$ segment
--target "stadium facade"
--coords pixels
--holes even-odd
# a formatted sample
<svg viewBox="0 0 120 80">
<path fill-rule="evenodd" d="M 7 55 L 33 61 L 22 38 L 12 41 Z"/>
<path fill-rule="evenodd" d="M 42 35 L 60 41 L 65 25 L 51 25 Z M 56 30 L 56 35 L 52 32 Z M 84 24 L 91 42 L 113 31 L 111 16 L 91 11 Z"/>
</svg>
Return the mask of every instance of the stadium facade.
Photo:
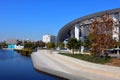
<svg viewBox="0 0 120 80">
<path fill-rule="evenodd" d="M 117 33 L 119 33 L 120 31 L 120 8 L 116 8 L 118 9 L 107 10 L 102 12 L 95 13 L 87 16 L 82 17 L 72 21 L 72 22 L 69 23 L 62 27 L 58 33 L 57 40 L 59 42 L 64 42 L 66 39 L 71 38 L 76 38 L 78 40 L 84 41 L 85 39 L 88 35 L 89 34 L 88 31 L 90 25 L 95 19 L 99 19 L 99 18 L 107 13 L 109 16 L 110 17 L 118 24 L 118 28 L 116 29 L 115 29 Z M 117 35 L 119 34 L 113 33 L 112 37 L 113 35 L 113 39 L 114 38 L 117 40 L 119 40 L 119 36 Z"/>
</svg>

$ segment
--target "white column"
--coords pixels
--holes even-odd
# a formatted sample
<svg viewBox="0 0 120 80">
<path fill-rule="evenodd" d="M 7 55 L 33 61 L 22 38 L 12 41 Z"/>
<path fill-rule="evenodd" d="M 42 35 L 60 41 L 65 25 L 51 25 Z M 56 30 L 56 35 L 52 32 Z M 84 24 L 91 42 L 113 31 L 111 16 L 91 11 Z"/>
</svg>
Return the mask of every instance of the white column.
<svg viewBox="0 0 120 80">
<path fill-rule="evenodd" d="M 115 38 L 118 42 L 119 40 L 119 26 L 115 27 L 117 26 L 112 26 L 114 27 L 113 30 L 113 40 Z M 111 14 L 113 15 L 110 15 L 110 18 L 111 16 L 115 23 L 116 22 L 118 25 L 119 23 L 119 19 L 118 18 L 119 16 L 115 14 Z"/>
<path fill-rule="evenodd" d="M 84 46 L 81 46 L 81 54 L 85 54 L 83 53 L 84 49 Z"/>
<path fill-rule="evenodd" d="M 79 41 L 80 40 L 79 37 L 80 33 L 79 35 L 79 25 L 77 23 L 75 26 L 75 38 Z"/>
</svg>

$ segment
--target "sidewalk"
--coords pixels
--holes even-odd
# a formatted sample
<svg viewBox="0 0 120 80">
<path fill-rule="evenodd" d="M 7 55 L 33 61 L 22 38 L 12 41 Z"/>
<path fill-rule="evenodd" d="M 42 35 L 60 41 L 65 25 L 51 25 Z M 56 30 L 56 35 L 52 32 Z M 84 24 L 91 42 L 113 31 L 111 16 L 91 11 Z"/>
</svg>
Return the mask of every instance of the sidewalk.
<svg viewBox="0 0 120 80">
<path fill-rule="evenodd" d="M 36 52 L 31 55 L 34 67 L 39 70 L 42 71 L 52 74 L 63 77 L 68 79 L 75 80 L 119 80 L 120 78 L 120 68 L 118 67 L 111 67 L 103 65 L 99 66 L 99 64 L 95 64 L 80 60 L 76 59 L 66 56 L 58 54 L 56 53 L 58 52 L 43 50 L 38 50 L 40 51 Z"/>
</svg>

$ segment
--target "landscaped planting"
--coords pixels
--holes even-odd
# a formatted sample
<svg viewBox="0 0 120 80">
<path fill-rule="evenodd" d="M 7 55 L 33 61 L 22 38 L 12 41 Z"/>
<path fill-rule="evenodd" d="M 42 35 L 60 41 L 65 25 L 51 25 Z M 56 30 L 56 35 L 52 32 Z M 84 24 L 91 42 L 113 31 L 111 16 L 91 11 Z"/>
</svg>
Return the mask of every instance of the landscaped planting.
<svg viewBox="0 0 120 80">
<path fill-rule="evenodd" d="M 60 53 L 60 54 L 72 57 L 83 60 L 90 62 L 97 63 L 104 64 L 108 62 L 110 62 L 108 61 L 112 58 L 108 57 L 95 57 L 85 54 L 72 54 L 64 53 Z"/>
</svg>

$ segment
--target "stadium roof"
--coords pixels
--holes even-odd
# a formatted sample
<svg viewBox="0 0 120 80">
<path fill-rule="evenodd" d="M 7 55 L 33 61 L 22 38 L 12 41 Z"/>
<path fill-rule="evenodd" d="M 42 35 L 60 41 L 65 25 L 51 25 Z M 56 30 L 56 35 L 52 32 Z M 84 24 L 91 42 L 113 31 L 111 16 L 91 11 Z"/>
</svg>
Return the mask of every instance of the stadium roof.
<svg viewBox="0 0 120 80">
<path fill-rule="evenodd" d="M 101 16 L 107 13 L 108 14 L 115 14 L 119 13 L 120 14 L 120 8 L 115 8 L 117 9 L 108 10 L 96 13 L 85 16 L 74 20 L 64 26 L 59 30 L 57 38 L 58 42 L 62 42 L 66 39 L 70 37 L 70 31 L 73 26 L 74 28 L 74 25 L 83 21 L 86 20 L 97 17 Z M 120 16 L 119 17 L 119 22 L 120 20 Z"/>
</svg>

